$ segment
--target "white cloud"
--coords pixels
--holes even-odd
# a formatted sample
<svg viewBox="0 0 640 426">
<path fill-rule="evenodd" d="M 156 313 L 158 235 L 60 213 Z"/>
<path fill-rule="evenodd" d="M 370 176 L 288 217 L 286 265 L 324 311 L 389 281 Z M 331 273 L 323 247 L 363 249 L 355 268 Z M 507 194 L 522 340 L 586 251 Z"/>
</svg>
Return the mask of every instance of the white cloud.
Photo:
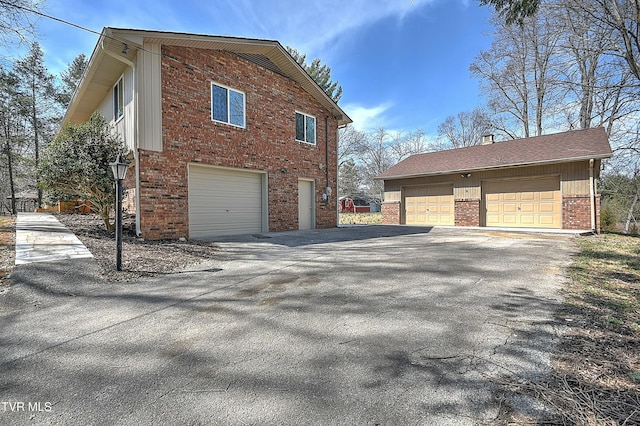
<svg viewBox="0 0 640 426">
<path fill-rule="evenodd" d="M 233 11 L 234 17 L 231 21 L 237 24 L 240 20 L 243 32 L 249 32 L 247 36 L 274 38 L 312 55 L 317 55 L 327 48 L 329 44 L 350 31 L 375 22 L 386 17 L 396 17 L 402 20 L 406 15 L 418 10 L 426 4 L 430 4 L 436 0 L 349 0 L 311 0 L 303 3 L 291 0 L 270 0 L 258 2 L 251 0 L 228 0 L 224 8 Z"/>
<path fill-rule="evenodd" d="M 353 125 L 356 129 L 364 131 L 371 130 L 377 127 L 383 127 L 388 121 L 387 117 L 383 114 L 393 105 L 389 101 L 372 107 L 368 107 L 357 104 L 348 104 L 341 106 L 353 121 Z"/>
</svg>

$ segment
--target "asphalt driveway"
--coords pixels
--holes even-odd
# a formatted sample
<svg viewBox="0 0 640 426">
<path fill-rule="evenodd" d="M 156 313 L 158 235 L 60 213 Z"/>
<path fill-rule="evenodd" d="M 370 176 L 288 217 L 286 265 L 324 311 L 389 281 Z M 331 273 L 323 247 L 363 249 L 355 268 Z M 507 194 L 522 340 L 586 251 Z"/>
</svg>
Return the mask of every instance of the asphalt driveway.
<svg viewBox="0 0 640 426">
<path fill-rule="evenodd" d="M 500 402 L 495 399 L 493 378 L 510 374 L 534 379 L 544 374 L 555 339 L 561 329 L 551 318 L 560 301 L 559 287 L 574 247 L 571 236 L 522 234 L 460 229 L 438 229 L 376 226 L 250 236 L 220 241 L 221 255 L 191 271 L 130 283 L 108 283 L 96 278 L 96 265 L 91 258 L 16 266 L 12 288 L 0 290 L 0 424 L 72 424 L 466 424 L 489 423 L 497 417 Z M 532 409 L 526 402 L 515 399 L 509 402 L 523 409 Z"/>
</svg>

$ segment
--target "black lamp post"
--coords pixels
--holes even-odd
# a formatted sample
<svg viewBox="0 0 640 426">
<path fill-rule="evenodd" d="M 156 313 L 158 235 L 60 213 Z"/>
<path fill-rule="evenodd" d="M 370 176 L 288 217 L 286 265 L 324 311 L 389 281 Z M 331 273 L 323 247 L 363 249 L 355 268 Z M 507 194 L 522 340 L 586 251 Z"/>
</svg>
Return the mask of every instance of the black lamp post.
<svg viewBox="0 0 640 426">
<path fill-rule="evenodd" d="M 116 270 L 121 272 L 122 234 L 122 180 L 125 179 L 128 165 L 124 162 L 123 163 L 119 154 L 114 163 L 110 163 L 116 184 L 116 259 Z"/>
</svg>

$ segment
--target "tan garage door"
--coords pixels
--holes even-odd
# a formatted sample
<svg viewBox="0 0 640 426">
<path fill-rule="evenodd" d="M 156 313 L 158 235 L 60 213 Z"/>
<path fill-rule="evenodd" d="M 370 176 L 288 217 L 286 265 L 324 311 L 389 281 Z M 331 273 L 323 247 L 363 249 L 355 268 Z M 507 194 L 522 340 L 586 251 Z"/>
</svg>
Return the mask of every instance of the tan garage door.
<svg viewBox="0 0 640 426">
<path fill-rule="evenodd" d="M 560 180 L 558 176 L 518 180 L 486 181 L 482 183 L 482 187 L 486 212 L 486 226 L 509 227 L 556 228 L 561 228 L 561 203 Z"/>
<path fill-rule="evenodd" d="M 405 223 L 409 225 L 427 225 L 431 226 L 440 225 L 454 225 L 454 210 L 453 187 L 450 183 L 442 185 L 434 185 L 415 187 L 407 187 L 405 190 Z"/>
<path fill-rule="evenodd" d="M 202 238 L 225 235 L 245 234 L 263 231 L 263 193 L 262 174 L 243 171 L 220 169 L 195 165 L 189 165 L 189 234 L 191 238 Z"/>
</svg>

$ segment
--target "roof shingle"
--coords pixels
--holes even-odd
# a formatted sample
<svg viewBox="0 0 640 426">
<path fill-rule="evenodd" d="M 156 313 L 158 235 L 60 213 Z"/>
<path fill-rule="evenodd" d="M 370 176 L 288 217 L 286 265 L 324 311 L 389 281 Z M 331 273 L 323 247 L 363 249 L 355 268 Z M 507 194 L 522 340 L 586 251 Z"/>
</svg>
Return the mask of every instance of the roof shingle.
<svg viewBox="0 0 640 426">
<path fill-rule="evenodd" d="M 376 179 L 393 179 L 484 170 L 540 164 L 548 164 L 564 162 L 609 158 L 612 154 L 607 135 L 603 128 L 594 128 L 546 135 L 509 141 L 414 155 L 407 158 L 379 175 Z"/>
</svg>

